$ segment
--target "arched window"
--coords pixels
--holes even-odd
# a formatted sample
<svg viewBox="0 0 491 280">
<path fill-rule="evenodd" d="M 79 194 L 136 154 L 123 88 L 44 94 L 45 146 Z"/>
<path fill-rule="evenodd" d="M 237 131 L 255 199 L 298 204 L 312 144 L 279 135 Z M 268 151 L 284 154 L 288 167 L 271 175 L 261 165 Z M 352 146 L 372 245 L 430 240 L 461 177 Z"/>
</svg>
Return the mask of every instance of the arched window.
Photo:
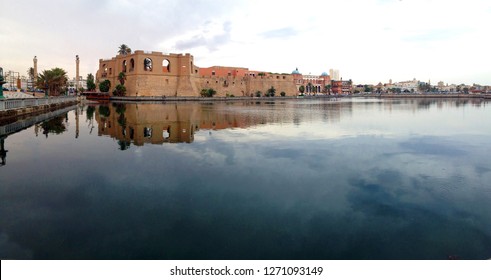
<svg viewBox="0 0 491 280">
<path fill-rule="evenodd" d="M 122 64 L 122 72 L 126 73 L 127 71 L 127 62 L 125 59 Z"/>
<path fill-rule="evenodd" d="M 130 71 L 129 69 L 130 72 L 134 71 L 135 63 L 133 57 L 130 61 Z"/>
<path fill-rule="evenodd" d="M 165 59 L 164 59 L 162 63 L 162 68 L 164 73 L 169 73 L 170 71 L 170 64 L 169 60 Z"/>
<path fill-rule="evenodd" d="M 144 127 L 143 134 L 144 132 L 144 137 L 147 138 L 151 138 L 152 136 L 152 128 L 146 127 Z"/>
<path fill-rule="evenodd" d="M 103 64 L 102 66 L 103 70 L 102 77 L 107 77 L 108 67 L 107 69 L 106 64 Z"/>
<path fill-rule="evenodd" d="M 163 137 L 165 141 L 168 141 L 170 137 L 170 126 L 168 126 L 166 130 L 165 128 L 163 131 Z"/>
<path fill-rule="evenodd" d="M 153 68 L 152 61 L 149 57 L 145 58 L 143 63 L 144 65 L 144 70 L 147 71 L 152 71 Z"/>
</svg>

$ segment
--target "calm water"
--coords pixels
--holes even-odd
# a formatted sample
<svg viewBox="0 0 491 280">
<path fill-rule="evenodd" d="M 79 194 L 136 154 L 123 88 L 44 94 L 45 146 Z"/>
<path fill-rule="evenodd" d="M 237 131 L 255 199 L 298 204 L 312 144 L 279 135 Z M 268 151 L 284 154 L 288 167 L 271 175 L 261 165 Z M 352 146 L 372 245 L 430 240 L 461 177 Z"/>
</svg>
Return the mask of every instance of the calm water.
<svg viewBox="0 0 491 280">
<path fill-rule="evenodd" d="M 491 259 L 491 103 L 474 100 L 400 100 L 348 99 L 335 101 L 321 100 L 297 100 L 266 102 L 151 104 L 109 104 L 105 106 L 83 106 L 55 118 L 2 138 L 3 163 L 0 167 L 0 258 L 69 259 L 448 259 Z"/>
</svg>

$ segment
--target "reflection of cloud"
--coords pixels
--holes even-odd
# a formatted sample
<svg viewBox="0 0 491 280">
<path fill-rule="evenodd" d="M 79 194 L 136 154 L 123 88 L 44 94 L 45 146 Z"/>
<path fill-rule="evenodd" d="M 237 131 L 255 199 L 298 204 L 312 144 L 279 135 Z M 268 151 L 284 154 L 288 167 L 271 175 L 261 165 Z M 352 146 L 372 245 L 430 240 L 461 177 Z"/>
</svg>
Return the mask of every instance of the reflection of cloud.
<svg viewBox="0 0 491 280">
<path fill-rule="evenodd" d="M 443 139 L 431 137 L 423 137 L 425 138 L 410 139 L 399 144 L 404 149 L 408 149 L 414 153 L 419 154 L 432 155 L 445 156 L 449 156 L 453 157 L 458 156 L 463 156 L 467 154 L 464 149 L 459 148 L 457 144 L 450 145 L 443 140 Z"/>
<path fill-rule="evenodd" d="M 409 181 L 402 172 L 391 170 L 383 170 L 371 169 L 370 179 L 352 179 L 350 184 L 354 187 L 346 197 L 352 209 L 365 218 L 358 221 L 365 230 L 356 240 L 360 248 L 371 247 L 383 256 L 396 256 L 400 259 L 444 259 L 449 256 L 456 255 L 463 258 L 472 258 L 477 254 L 488 258 L 489 254 L 485 248 L 491 248 L 491 240 L 489 234 L 483 231 L 482 227 L 476 226 L 475 221 L 482 219 L 475 213 L 465 211 L 456 207 L 455 202 L 438 200 L 435 190 L 429 187 L 427 178 L 413 178 Z M 417 247 L 422 248 L 432 248 L 428 250 L 413 250 Z M 430 196 L 430 200 L 421 200 L 422 196 Z M 469 246 L 469 240 L 473 241 L 473 246 Z M 417 186 L 426 186 L 423 190 Z"/>
<path fill-rule="evenodd" d="M 10 240 L 8 235 L 4 233 L 0 233 L 0 259 L 32 259 L 33 255 L 31 251 L 23 248 L 21 247 L 17 244 Z"/>
</svg>

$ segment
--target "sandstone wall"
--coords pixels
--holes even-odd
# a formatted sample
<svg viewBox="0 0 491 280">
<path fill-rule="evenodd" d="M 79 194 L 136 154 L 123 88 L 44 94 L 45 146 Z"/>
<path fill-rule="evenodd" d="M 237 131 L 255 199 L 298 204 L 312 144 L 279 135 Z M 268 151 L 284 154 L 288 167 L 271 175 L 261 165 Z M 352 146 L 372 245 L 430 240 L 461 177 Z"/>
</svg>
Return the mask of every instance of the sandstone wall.
<svg viewBox="0 0 491 280">
<path fill-rule="evenodd" d="M 197 86 L 199 90 L 203 89 L 212 88 L 217 91 L 217 97 L 230 95 L 239 96 L 250 96 L 252 93 L 254 96 L 257 91 L 261 91 L 264 95 L 272 86 L 276 89 L 276 94 L 278 97 L 283 90 L 286 94 L 286 96 L 293 96 L 297 94 L 297 89 L 291 76 L 287 75 L 271 75 L 273 76 L 255 77 L 245 77 L 241 78 L 227 77 L 228 78 L 220 77 L 204 77 L 198 78 L 199 80 Z"/>
</svg>

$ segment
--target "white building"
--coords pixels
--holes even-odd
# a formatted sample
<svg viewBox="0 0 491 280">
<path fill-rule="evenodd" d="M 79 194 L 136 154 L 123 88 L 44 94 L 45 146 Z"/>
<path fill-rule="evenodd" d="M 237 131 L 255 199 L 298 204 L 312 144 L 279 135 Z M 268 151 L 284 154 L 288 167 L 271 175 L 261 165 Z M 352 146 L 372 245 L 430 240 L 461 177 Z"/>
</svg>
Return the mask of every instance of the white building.
<svg viewBox="0 0 491 280">
<path fill-rule="evenodd" d="M 78 86 L 77 85 L 76 79 L 75 77 L 70 80 L 67 81 L 68 89 L 69 92 L 71 93 L 75 92 L 75 89 L 78 88 L 84 88 L 86 91 L 87 87 L 87 80 L 80 76 Z"/>
<path fill-rule="evenodd" d="M 397 88 L 401 89 L 402 92 L 406 91 L 413 92 L 417 92 L 418 90 L 419 85 L 419 81 L 414 78 L 414 79 L 410 81 L 396 82 L 394 85 L 395 88 Z"/>
<path fill-rule="evenodd" d="M 340 80 L 340 74 L 338 69 L 330 69 L 329 71 L 329 75 L 331 79 L 331 80 L 338 81 Z"/>
</svg>

